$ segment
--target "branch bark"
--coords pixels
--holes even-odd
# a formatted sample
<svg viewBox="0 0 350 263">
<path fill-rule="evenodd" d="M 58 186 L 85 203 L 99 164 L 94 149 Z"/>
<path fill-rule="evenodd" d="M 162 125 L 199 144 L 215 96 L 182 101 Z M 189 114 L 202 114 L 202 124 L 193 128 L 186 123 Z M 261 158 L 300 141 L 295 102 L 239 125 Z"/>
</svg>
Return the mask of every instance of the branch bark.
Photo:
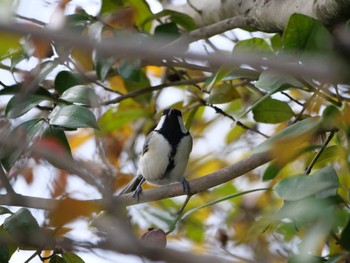
<svg viewBox="0 0 350 263">
<path fill-rule="evenodd" d="M 234 179 L 272 160 L 272 156 L 266 152 L 254 154 L 232 165 L 202 177 L 189 181 L 192 195 L 198 193 Z M 165 186 L 143 191 L 139 199 L 139 203 L 132 195 L 132 193 L 113 197 L 113 201 L 118 204 L 122 203 L 124 205 L 129 206 L 141 203 L 160 200 L 172 197 L 184 195 L 186 194 L 183 190 L 182 184 L 179 183 Z M 48 210 L 54 209 L 60 201 L 51 199 L 34 197 L 15 194 L 2 194 L 0 197 L 0 205 L 4 205 L 26 207 Z M 106 203 L 110 203 L 110 199 L 95 199 L 93 200 L 86 200 L 86 202 L 91 202 L 97 207 L 103 207 Z"/>
<path fill-rule="evenodd" d="M 283 30 L 290 16 L 294 13 L 301 13 L 315 18 L 322 22 L 326 26 L 331 27 L 348 19 L 350 15 L 350 0 L 317 0 L 313 1 L 303 0 L 232 0 L 228 1 L 222 0 L 191 0 L 189 4 L 177 6 L 168 4 L 164 4 L 164 8 L 186 13 L 194 19 L 198 26 L 202 26 L 215 23 L 225 19 L 243 16 L 255 22 L 250 24 L 251 29 L 267 32 L 277 32 Z"/>
<path fill-rule="evenodd" d="M 52 30 L 45 28 L 30 28 L 16 23 L 10 24 L 0 23 L 0 31 L 8 32 L 23 35 L 29 35 L 45 39 L 49 39 L 67 48 L 78 47 L 88 50 L 94 50 L 102 54 L 111 56 L 137 58 L 151 62 L 172 61 L 176 58 L 181 58 L 185 60 L 190 60 L 207 65 L 212 69 L 217 69 L 223 66 L 235 67 L 244 64 L 254 67 L 270 67 L 278 71 L 298 76 L 306 76 L 328 82 L 345 82 L 346 79 L 342 70 L 338 68 L 336 62 L 320 57 L 305 58 L 303 66 L 295 57 L 290 56 L 266 57 L 263 60 L 261 54 L 245 53 L 235 54 L 233 57 L 218 53 L 208 55 L 196 52 L 184 52 L 182 45 L 172 45 L 172 48 L 167 48 L 167 42 L 148 39 L 135 35 L 131 35 L 112 38 L 101 42 L 68 30 Z"/>
</svg>

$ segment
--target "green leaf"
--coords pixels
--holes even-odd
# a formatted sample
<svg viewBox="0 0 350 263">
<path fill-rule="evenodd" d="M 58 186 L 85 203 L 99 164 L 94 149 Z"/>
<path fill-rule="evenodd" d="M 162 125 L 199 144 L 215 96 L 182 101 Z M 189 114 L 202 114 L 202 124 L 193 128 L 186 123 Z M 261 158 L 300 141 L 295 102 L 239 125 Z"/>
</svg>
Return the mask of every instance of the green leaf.
<svg viewBox="0 0 350 263">
<path fill-rule="evenodd" d="M 62 94 L 63 92 L 71 87 L 83 84 L 82 79 L 81 79 L 79 74 L 70 72 L 71 71 L 60 71 L 56 76 L 54 83 L 55 89 L 60 93 L 58 94 Z"/>
<path fill-rule="evenodd" d="M 341 246 L 343 246 L 346 250 L 350 251 L 350 219 L 347 224 L 343 230 L 342 231 L 340 239 L 340 242 L 339 242 Z"/>
<path fill-rule="evenodd" d="M 281 181 L 275 186 L 274 190 L 278 193 L 280 197 L 287 201 L 293 201 L 303 199 L 317 194 L 323 198 L 331 196 L 335 196 L 337 192 L 337 188 L 339 187 L 339 182 L 338 177 L 335 170 L 330 165 L 318 171 L 312 175 L 300 175 L 287 178 Z"/>
<path fill-rule="evenodd" d="M 168 23 L 166 23 L 156 26 L 154 34 L 157 38 L 158 36 L 162 37 L 166 37 L 170 39 L 168 40 L 175 39 L 180 36 L 179 28 L 178 28 L 176 23 L 172 22 Z"/>
<path fill-rule="evenodd" d="M 292 77 L 289 76 L 282 73 L 277 73 L 273 71 L 267 70 L 263 72 L 262 72 L 260 76 L 258 81 L 254 85 L 259 88 L 267 91 L 267 93 L 257 101 L 238 118 L 239 121 L 242 118 L 246 115 L 261 103 L 275 93 L 282 91 L 291 87 L 292 86 L 303 87 L 303 85 L 298 81 Z"/>
<path fill-rule="evenodd" d="M 240 68 L 234 68 L 236 69 L 231 69 L 230 73 L 228 74 L 223 78 L 221 79 L 224 81 L 238 79 L 242 78 L 245 79 L 256 80 L 259 78 L 260 74 L 261 73 L 257 71 L 252 69 Z"/>
<path fill-rule="evenodd" d="M 44 121 L 41 117 L 37 119 L 33 119 L 22 123 L 12 130 L 8 137 L 8 140 L 11 141 L 17 139 L 23 139 L 23 135 L 24 135 L 26 140 L 23 141 L 20 146 L 17 146 L 17 145 L 10 149 L 8 149 L 8 152 L 4 155 L 6 155 L 1 161 L 2 164 L 6 170 L 9 170 L 18 159 L 21 155 L 23 151 L 26 146 L 26 141 L 30 141 L 39 130 L 41 127 Z"/>
<path fill-rule="evenodd" d="M 145 73 L 143 72 L 145 71 L 140 71 L 140 78 L 138 82 L 134 81 L 125 79 L 124 82 L 124 84 L 129 93 L 130 92 L 131 92 L 150 87 L 150 82 Z M 150 101 L 152 97 L 152 93 L 150 92 L 136 97 L 135 96 L 134 100 L 142 104 L 148 104 Z"/>
<path fill-rule="evenodd" d="M 42 136 L 42 138 L 53 138 L 61 144 L 59 145 L 62 145 L 66 152 L 69 156 L 72 156 L 71 149 L 65 133 L 63 130 L 58 127 L 50 125 L 43 133 Z"/>
<path fill-rule="evenodd" d="M 331 145 L 324 149 L 324 150 L 317 160 L 315 164 L 314 163 L 314 168 L 318 169 L 323 167 L 330 163 L 340 159 L 342 155 L 340 147 L 337 145 Z"/>
<path fill-rule="evenodd" d="M 5 242 L 0 242 L 0 262 L 8 263 L 10 259 L 10 255 L 8 247 Z"/>
<path fill-rule="evenodd" d="M 50 121 L 48 122 L 52 125 L 55 125 L 70 129 L 83 128 L 88 127 L 98 129 L 98 126 L 94 114 L 88 109 L 84 107 L 76 105 L 69 105 L 67 106 L 56 106 L 52 112 L 49 117 Z"/>
<path fill-rule="evenodd" d="M 0 262 L 9 262 L 10 259 L 13 254 L 17 250 L 18 246 L 15 245 L 17 244 L 12 244 L 15 242 L 6 242 L 7 240 L 11 240 L 11 236 L 9 234 L 3 227 L 4 226 L 0 226 Z"/>
<path fill-rule="evenodd" d="M 123 6 L 123 4 L 124 0 L 102 0 L 101 3 L 100 15 L 103 15 L 111 13 Z"/>
<path fill-rule="evenodd" d="M 13 212 L 11 212 L 8 208 L 1 206 L 0 207 L 0 215 L 9 214 L 13 214 Z"/>
<path fill-rule="evenodd" d="M 214 86 L 221 81 L 225 77 L 230 73 L 232 72 L 232 68 L 221 66 L 219 69 L 216 73 L 211 75 L 205 82 L 203 86 L 203 89 L 207 90 L 211 90 L 213 86 Z"/>
<path fill-rule="evenodd" d="M 95 68 L 96 72 L 98 78 L 103 81 L 107 78 L 109 74 L 112 70 L 112 67 L 116 60 L 113 56 L 109 57 L 102 56 L 98 54 L 94 59 Z"/>
<path fill-rule="evenodd" d="M 190 130 L 190 128 L 192 124 L 196 114 L 198 112 L 199 108 L 200 107 L 195 107 L 195 108 L 191 110 L 189 115 L 186 120 L 185 125 L 186 129 L 189 130 Z"/>
<path fill-rule="evenodd" d="M 141 73 L 142 75 L 140 60 L 138 59 L 121 59 L 118 66 L 118 70 L 120 74 L 124 79 L 125 80 L 136 82 L 139 82 L 141 79 Z"/>
<path fill-rule="evenodd" d="M 100 15 L 104 15 L 114 13 L 122 7 L 131 7 L 135 9 L 136 11 L 135 24 L 136 26 L 141 28 L 141 24 L 142 25 L 144 20 L 151 16 L 152 14 L 148 5 L 146 1 L 134 0 L 103 0 L 101 4 L 101 6 Z M 142 28 L 148 33 L 151 28 L 151 24 L 147 25 Z"/>
<path fill-rule="evenodd" d="M 0 95 L 14 95 L 23 92 L 23 88 L 22 85 L 18 84 L 13 84 L 15 85 L 6 86 L 2 89 L 0 91 Z M 38 87 L 38 89 L 32 94 L 40 96 L 47 97 L 47 99 L 54 99 L 54 98 L 50 92 L 46 89 L 42 87 Z"/>
<path fill-rule="evenodd" d="M 265 170 L 263 174 L 263 181 L 271 180 L 275 178 L 281 170 L 282 170 L 283 166 L 278 164 L 275 162 L 271 162 Z"/>
<path fill-rule="evenodd" d="M 205 82 L 203 86 L 206 90 L 209 90 L 214 86 L 221 81 L 228 81 L 243 78 L 255 80 L 259 77 L 260 73 L 254 70 L 242 68 L 234 68 L 234 69 L 227 67 L 221 66 L 218 71 L 210 76 Z"/>
<path fill-rule="evenodd" d="M 168 21 L 169 20 L 180 26 L 185 30 L 187 31 L 191 31 L 197 28 L 197 26 L 192 17 L 191 17 L 187 15 L 186 14 L 171 10 L 164 10 L 160 12 L 153 15 L 150 15 L 146 20 L 145 19 L 141 25 L 141 27 L 148 26 L 150 26 L 152 21 L 155 20 L 159 19 L 163 17 L 168 17 Z"/>
<path fill-rule="evenodd" d="M 212 87 L 210 95 L 208 98 L 208 103 L 213 104 L 217 104 L 226 103 L 230 102 L 235 99 L 240 98 L 240 95 L 237 90 L 237 87 L 231 85 L 226 83 L 223 83 L 223 84 L 216 86 L 213 89 Z"/>
<path fill-rule="evenodd" d="M 20 242 L 25 244 L 32 243 L 31 240 L 35 238 L 40 231 L 40 227 L 39 227 L 38 223 L 29 210 L 25 208 L 21 208 L 10 216 L 6 218 L 3 224 L 3 228 L 15 239 Z"/>
<path fill-rule="evenodd" d="M 112 107 L 104 113 L 98 121 L 98 124 L 100 128 L 100 132 L 104 133 L 108 133 L 118 129 L 129 123 L 134 122 L 139 119 L 152 116 L 151 112 L 147 110 L 139 104 L 130 99 L 131 100 L 125 100 L 121 103 L 118 108 Z"/>
<path fill-rule="evenodd" d="M 83 259 L 82 259 L 76 254 L 72 252 L 64 252 L 62 255 L 62 256 L 66 263 L 84 263 Z"/>
<path fill-rule="evenodd" d="M 78 85 L 70 88 L 64 91 L 60 97 L 60 99 L 68 102 L 85 105 L 93 107 L 99 105 L 99 98 L 93 89 L 87 86 L 83 85 Z"/>
<path fill-rule="evenodd" d="M 282 44 L 282 38 L 280 34 L 278 33 L 277 33 L 272 37 L 270 38 L 272 49 L 276 52 L 280 50 L 281 50 L 283 42 Z"/>
<path fill-rule="evenodd" d="M 54 255 L 50 258 L 50 259 L 49 263 L 67 263 L 65 259 L 60 256 L 56 254 Z"/>
<path fill-rule="evenodd" d="M 271 70 L 267 70 L 262 72 L 260 76 L 258 81 L 256 82 L 255 86 L 261 89 L 270 92 L 274 92 L 273 93 L 287 89 L 291 87 L 301 87 L 305 86 L 296 79 L 288 75 L 284 74 L 280 72 L 276 72 Z"/>
<path fill-rule="evenodd" d="M 321 257 L 317 256 L 309 255 L 306 254 L 302 255 L 296 255 L 292 256 L 288 259 L 288 263 L 325 263 L 325 259 Z"/>
<path fill-rule="evenodd" d="M 81 26 L 81 25 L 85 26 L 87 22 L 88 22 L 92 19 L 94 19 L 84 10 L 79 10 L 79 12 L 69 15 L 65 16 L 65 17 L 67 21 L 67 25 L 72 26 Z"/>
<path fill-rule="evenodd" d="M 233 54 L 238 53 L 244 53 L 253 52 L 263 54 L 261 55 L 266 55 L 271 56 L 274 54 L 271 48 L 264 39 L 258 38 L 249 38 L 251 39 L 242 40 L 236 43 L 233 50 Z"/>
<path fill-rule="evenodd" d="M 317 20 L 311 17 L 306 16 L 302 14 L 296 14 L 291 15 L 288 22 L 283 35 L 284 50 L 290 51 L 315 52 L 325 52 L 331 50 L 332 44 L 332 38 L 330 34 L 326 28 Z"/>
<path fill-rule="evenodd" d="M 266 140 L 255 148 L 254 152 L 262 152 L 266 151 L 271 150 L 275 143 L 279 142 L 281 140 L 289 140 L 298 137 L 302 137 L 306 135 L 307 134 L 312 134 L 316 131 L 319 126 L 320 122 L 320 118 L 316 117 L 311 117 L 313 118 L 308 118 L 298 122 L 290 126 L 283 130 Z"/>
<path fill-rule="evenodd" d="M 40 104 L 41 102 L 50 100 L 48 97 L 39 95 L 29 95 L 24 98 L 23 95 L 19 94 L 13 96 L 8 103 L 6 107 L 5 113 L 8 118 L 15 118 L 19 117 L 23 115 L 33 108 Z"/>
<path fill-rule="evenodd" d="M 265 123 L 269 123 L 273 124 L 282 122 L 288 120 L 294 116 L 294 114 L 288 103 L 274 99 L 268 98 L 264 100 L 255 107 L 252 109 L 254 119 L 255 121 Z"/>
</svg>

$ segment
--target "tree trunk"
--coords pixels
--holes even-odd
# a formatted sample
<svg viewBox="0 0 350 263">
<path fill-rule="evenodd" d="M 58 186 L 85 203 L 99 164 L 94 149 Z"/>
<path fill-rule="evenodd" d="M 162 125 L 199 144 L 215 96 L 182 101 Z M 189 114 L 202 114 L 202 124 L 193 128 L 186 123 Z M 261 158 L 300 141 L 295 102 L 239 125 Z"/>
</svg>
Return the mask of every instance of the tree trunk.
<svg viewBox="0 0 350 263">
<path fill-rule="evenodd" d="M 164 4 L 164 8 L 186 13 L 194 19 L 198 26 L 202 26 L 218 22 L 225 19 L 239 16 L 249 18 L 254 21 L 252 29 L 267 32 L 277 32 L 283 30 L 290 16 L 294 13 L 301 13 L 316 18 L 328 27 L 333 27 L 339 23 L 346 21 L 350 18 L 350 0 L 188 0 L 188 4 L 177 6 L 168 4 Z"/>
</svg>

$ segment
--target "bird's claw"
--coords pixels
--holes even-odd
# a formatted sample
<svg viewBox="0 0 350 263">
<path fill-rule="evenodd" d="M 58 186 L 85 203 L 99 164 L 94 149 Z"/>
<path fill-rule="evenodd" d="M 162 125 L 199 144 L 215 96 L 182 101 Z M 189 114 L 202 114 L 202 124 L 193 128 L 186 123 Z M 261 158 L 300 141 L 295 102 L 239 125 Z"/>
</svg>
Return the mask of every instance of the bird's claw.
<svg viewBox="0 0 350 263">
<path fill-rule="evenodd" d="M 185 191 L 187 195 L 191 195 L 191 191 L 189 183 L 184 177 L 181 181 L 183 187 L 184 193 Z"/>
<path fill-rule="evenodd" d="M 132 196 L 135 198 L 136 197 L 138 203 L 139 199 L 141 193 L 142 195 L 142 187 L 139 185 L 135 190 Z"/>
</svg>

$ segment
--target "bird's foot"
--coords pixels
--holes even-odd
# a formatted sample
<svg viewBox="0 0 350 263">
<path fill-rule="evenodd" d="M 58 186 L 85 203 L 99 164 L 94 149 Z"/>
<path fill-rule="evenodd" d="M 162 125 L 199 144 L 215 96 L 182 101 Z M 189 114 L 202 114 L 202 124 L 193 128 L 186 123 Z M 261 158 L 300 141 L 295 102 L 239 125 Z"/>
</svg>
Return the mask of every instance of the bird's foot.
<svg viewBox="0 0 350 263">
<path fill-rule="evenodd" d="M 135 198 L 136 197 L 138 203 L 139 199 L 141 193 L 142 195 L 142 189 L 141 185 L 138 185 L 134 192 L 132 196 Z"/>
<path fill-rule="evenodd" d="M 184 193 L 185 191 L 187 195 L 192 195 L 191 192 L 190 186 L 188 181 L 187 181 L 184 177 L 181 181 L 183 187 Z"/>
</svg>

